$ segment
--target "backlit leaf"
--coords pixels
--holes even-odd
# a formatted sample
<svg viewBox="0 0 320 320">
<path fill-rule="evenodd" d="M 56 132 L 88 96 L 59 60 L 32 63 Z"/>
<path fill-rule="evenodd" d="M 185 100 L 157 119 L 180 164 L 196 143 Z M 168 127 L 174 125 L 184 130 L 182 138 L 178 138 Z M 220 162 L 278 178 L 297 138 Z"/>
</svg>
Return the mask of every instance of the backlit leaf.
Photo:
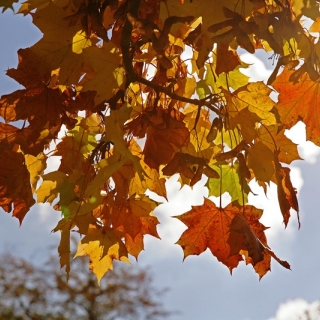
<svg viewBox="0 0 320 320">
<path fill-rule="evenodd" d="M 228 243 L 229 235 L 229 228 L 232 220 L 235 216 L 234 212 L 218 208 L 211 200 L 204 198 L 204 204 L 200 206 L 193 206 L 191 210 L 176 218 L 183 222 L 188 228 L 181 236 L 177 243 L 181 246 L 184 252 L 184 259 L 190 255 L 198 255 L 205 251 L 208 248 L 217 259 L 228 267 L 232 271 L 243 258 L 238 254 L 231 255 L 230 247 Z"/>
<path fill-rule="evenodd" d="M 44 170 L 46 169 L 46 161 L 47 157 L 43 154 L 42 153 L 35 157 L 31 155 L 25 155 L 25 160 L 27 168 L 30 174 L 30 180 L 32 187 L 32 192 L 34 193 L 36 189 L 37 183 Z"/>
<path fill-rule="evenodd" d="M 0 153 L 0 205 L 3 209 L 5 211 L 9 213 L 12 211 L 12 215 L 18 219 L 21 224 L 25 216 L 31 207 L 35 202 L 32 196 L 32 192 L 30 182 L 30 175 L 24 163 L 24 157 L 22 153 L 9 150 L 1 150 Z"/>
<path fill-rule="evenodd" d="M 113 260 L 119 260 L 125 262 L 130 263 L 127 255 L 127 251 L 124 244 L 121 239 L 122 235 L 121 232 L 115 230 L 109 229 L 105 229 L 94 226 L 90 228 L 86 236 L 80 241 L 75 257 L 89 255 L 90 259 L 90 268 L 94 273 L 97 277 L 99 283 L 104 274 L 109 270 L 113 270 Z"/>
<path fill-rule="evenodd" d="M 216 165 L 212 166 L 213 169 L 220 174 L 220 179 L 208 179 L 207 186 L 209 190 L 209 196 L 213 196 L 218 197 L 226 192 L 231 196 L 231 201 L 237 201 L 241 205 L 245 205 L 248 201 L 248 193 L 251 191 L 245 179 L 242 179 L 239 170 L 239 163 L 231 164 L 222 164 L 218 166 Z"/>
<path fill-rule="evenodd" d="M 256 142 L 248 151 L 248 167 L 252 169 L 256 179 L 261 181 L 268 182 L 272 179 L 271 178 L 275 171 L 273 162 L 274 160 L 272 151 L 264 144 L 261 142 Z"/>
<path fill-rule="evenodd" d="M 295 82 L 290 80 L 290 78 L 295 72 L 285 69 L 284 70 L 273 84 L 274 88 L 279 92 L 279 102 L 275 105 L 279 113 L 281 121 L 285 127 L 289 129 L 301 120 L 307 123 L 306 129 L 307 139 L 313 142 L 317 145 L 320 145 L 320 124 L 318 115 L 319 111 L 318 99 L 319 97 L 319 83 L 311 80 L 308 75 L 305 74 L 303 78 Z"/>
<path fill-rule="evenodd" d="M 286 227 L 292 210 L 299 212 L 297 192 L 291 182 L 289 165 L 300 158 L 296 144 L 286 137 L 286 131 L 300 121 L 306 125 L 307 139 L 320 146 L 319 97 L 320 43 L 316 37 L 319 30 L 319 3 L 315 1 L 182 0 L 118 1 L 27 0 L 21 4 L 17 12 L 31 17 L 32 23 L 44 34 L 34 45 L 18 50 L 18 65 L 5 73 L 23 87 L 0 97 L 0 206 L 21 221 L 37 199 L 38 204 L 48 202 L 62 217 L 53 231 L 62 233 L 58 249 L 60 265 L 70 272 L 70 233 L 77 232 L 81 238 L 77 255 L 89 255 L 91 268 L 100 280 L 104 273 L 113 267 L 113 259 L 127 261 L 129 254 L 137 259 L 145 245 L 146 235 L 159 238 L 157 230 L 159 221 L 153 212 L 159 205 L 153 197 L 171 198 L 166 193 L 172 176 L 177 175 L 178 182 L 195 190 L 202 185 L 220 206 L 207 199 L 178 218 L 188 227 L 178 241 L 186 256 L 193 254 L 197 255 L 208 249 L 231 270 L 242 260 L 251 265 L 261 278 L 269 271 L 271 258 L 290 270 L 289 263 L 279 258 L 268 246 L 264 225 L 259 222 L 263 211 L 248 204 L 251 184 L 263 187 L 266 197 L 270 197 L 270 181 L 276 185 L 278 204 Z M 242 69 L 250 66 L 240 60 L 244 50 L 259 58 L 261 49 L 268 52 L 274 69 L 268 79 L 261 73 L 261 82 L 242 74 Z M 0 0 L 2 11 L 18 6 L 9 0 Z M 46 167 L 46 160 L 56 156 L 58 168 Z M 222 205 L 229 196 L 232 202 L 223 209 Z M 304 17 L 310 20 L 306 26 Z"/>
</svg>

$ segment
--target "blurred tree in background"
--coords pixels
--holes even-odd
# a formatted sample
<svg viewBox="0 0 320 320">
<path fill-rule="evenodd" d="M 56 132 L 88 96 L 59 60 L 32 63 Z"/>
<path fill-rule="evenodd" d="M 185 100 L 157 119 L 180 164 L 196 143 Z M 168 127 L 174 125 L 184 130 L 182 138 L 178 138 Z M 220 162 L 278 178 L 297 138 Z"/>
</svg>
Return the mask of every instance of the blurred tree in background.
<svg viewBox="0 0 320 320">
<path fill-rule="evenodd" d="M 150 273 L 132 266 L 120 265 L 113 271 L 109 272 L 101 281 L 99 287 L 95 275 L 86 268 L 86 260 L 79 258 L 73 261 L 73 268 L 68 283 L 63 275 L 56 268 L 57 264 L 52 257 L 45 265 L 37 265 L 30 262 L 25 259 L 9 253 L 2 253 L 0 257 L 0 301 L 0 320 L 25 320 L 29 319 L 46 320 L 58 319 L 63 320 L 104 320 L 127 319 L 164 319 L 171 313 L 164 309 L 160 301 L 163 294 L 166 290 L 155 289 L 152 284 L 152 278 Z"/>
</svg>

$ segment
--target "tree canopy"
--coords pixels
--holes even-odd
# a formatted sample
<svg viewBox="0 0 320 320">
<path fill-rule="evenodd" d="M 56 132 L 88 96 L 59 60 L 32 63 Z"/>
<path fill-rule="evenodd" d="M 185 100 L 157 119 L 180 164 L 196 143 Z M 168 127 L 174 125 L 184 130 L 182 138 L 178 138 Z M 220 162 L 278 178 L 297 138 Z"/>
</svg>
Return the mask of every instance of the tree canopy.
<svg viewBox="0 0 320 320">
<path fill-rule="evenodd" d="M 70 272 L 70 231 L 77 231 L 82 237 L 75 256 L 90 255 L 90 267 L 99 280 L 113 265 L 114 260 L 129 262 L 129 256 L 137 257 L 144 248 L 144 235 L 159 237 L 157 230 L 158 220 L 153 212 L 160 204 L 145 193 L 149 190 L 166 199 L 166 179 L 177 174 L 181 185 L 193 186 L 205 177 L 209 196 L 202 204 L 177 217 L 187 227 L 178 241 L 186 257 L 200 254 L 209 248 L 213 255 L 232 271 L 242 261 L 252 265 L 261 279 L 270 269 L 271 258 L 290 270 L 289 263 L 280 259 L 268 245 L 264 226 L 260 221 L 264 208 L 256 208 L 248 202 L 251 183 L 257 183 L 267 195 L 271 182 L 277 186 L 279 209 L 285 227 L 289 223 L 291 211 L 296 211 L 299 220 L 297 192 L 290 180 L 290 163 L 300 158 L 296 145 L 285 135 L 286 131 L 300 121 L 305 122 L 307 139 L 320 146 L 320 111 L 318 102 L 320 44 L 318 40 L 320 30 L 318 2 L 297 0 L 114 0 L 30 0 L 21 4 L 15 13 L 32 16 L 33 24 L 41 30 L 43 37 L 31 47 L 18 50 L 19 65 L 6 73 L 25 88 L 3 96 L 0 100 L 0 183 L 0 206 L 22 222 L 33 204 L 48 202 L 63 216 L 53 231 L 62 233 L 58 249 L 61 267 Z M 240 48 L 252 54 L 265 49 L 274 61 L 274 71 L 266 81 L 255 82 L 241 72 L 249 65 L 241 61 Z M 62 157 L 59 169 L 44 174 L 47 159 L 53 156 Z M 14 0 L 0 0 L 3 11 L 13 7 Z M 222 198 L 226 192 L 232 200 L 225 204 Z M 56 140 L 61 129 L 66 131 L 61 140 Z"/>
<path fill-rule="evenodd" d="M 1 261 L 6 261 L 0 265 L 0 292 L 1 296 L 0 307 L 0 320 L 108 320 L 125 319 L 129 320 L 138 319 L 144 320 L 151 319 L 164 319 L 173 313 L 165 310 L 161 302 L 166 289 L 159 290 L 153 286 L 153 280 L 149 270 L 138 269 L 137 266 L 131 268 L 124 264 L 117 266 L 113 272 L 109 272 L 101 281 L 100 285 L 98 285 L 94 274 L 86 268 L 87 260 L 83 257 L 72 261 L 72 270 L 69 281 L 67 283 L 65 275 L 61 275 L 55 256 L 50 258 L 43 264 L 33 263 L 8 252 L 0 254 Z"/>
</svg>

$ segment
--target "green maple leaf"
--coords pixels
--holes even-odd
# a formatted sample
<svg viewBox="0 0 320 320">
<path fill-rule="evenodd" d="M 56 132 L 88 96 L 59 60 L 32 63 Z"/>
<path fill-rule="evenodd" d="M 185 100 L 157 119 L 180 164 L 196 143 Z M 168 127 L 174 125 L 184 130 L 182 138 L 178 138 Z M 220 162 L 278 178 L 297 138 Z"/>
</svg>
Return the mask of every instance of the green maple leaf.
<svg viewBox="0 0 320 320">
<path fill-rule="evenodd" d="M 238 169 L 239 169 L 238 163 L 233 164 L 231 165 L 226 163 L 218 166 L 214 165 L 211 166 L 214 170 L 220 174 L 220 179 L 216 179 L 210 178 L 206 185 L 209 190 L 209 196 L 219 197 L 226 192 L 231 196 L 231 202 L 236 201 L 241 205 L 243 205 L 248 202 L 248 193 L 251 191 L 245 179 L 241 179 Z"/>
</svg>

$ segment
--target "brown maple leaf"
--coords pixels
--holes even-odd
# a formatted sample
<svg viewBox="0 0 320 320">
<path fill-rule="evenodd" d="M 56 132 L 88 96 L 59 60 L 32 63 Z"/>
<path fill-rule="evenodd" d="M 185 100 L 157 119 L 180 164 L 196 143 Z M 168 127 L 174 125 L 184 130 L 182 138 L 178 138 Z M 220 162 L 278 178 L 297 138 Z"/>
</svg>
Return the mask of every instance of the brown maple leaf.
<svg viewBox="0 0 320 320">
<path fill-rule="evenodd" d="M 24 157 L 22 153 L 9 150 L 2 150 L 0 153 L 0 206 L 7 212 L 11 212 L 13 208 L 12 216 L 18 218 L 20 223 L 21 224 L 26 214 L 35 202 L 32 195 L 29 172 L 26 167 L 24 161 Z"/>
<path fill-rule="evenodd" d="M 25 87 L 26 89 L 16 91 L 8 95 L 2 96 L 0 100 L 0 114 L 6 122 L 10 122 L 20 120 L 28 121 L 29 125 L 24 126 L 21 130 L 16 130 L 16 134 L 19 135 L 19 142 L 24 151 L 36 155 L 57 135 L 63 123 L 70 129 L 76 124 L 75 116 L 79 110 L 91 109 L 95 106 L 93 101 L 95 93 L 92 91 L 76 94 L 73 88 L 67 87 L 62 94 L 56 84 L 51 83 L 51 79 L 57 79 L 58 72 L 49 72 L 43 69 L 41 64 L 37 64 L 37 56 L 28 48 L 18 50 L 19 64 L 17 69 L 8 69 L 7 74 Z M 6 130 L 12 133 L 15 129 L 7 127 Z M 25 138 L 22 140 L 22 131 Z"/>
<path fill-rule="evenodd" d="M 217 48 L 217 52 L 216 73 L 218 75 L 224 72 L 227 73 L 234 70 L 238 66 L 242 64 L 238 55 L 235 51 L 229 50 L 229 46 L 224 44 L 218 43 Z"/>
<path fill-rule="evenodd" d="M 183 174 L 187 178 L 191 179 L 190 186 L 192 186 L 199 181 L 200 181 L 203 173 L 207 175 L 210 178 L 219 178 L 219 174 L 209 166 L 207 162 L 204 158 L 196 157 L 186 153 L 178 152 L 174 156 L 170 162 L 162 169 L 163 174 L 168 176 L 172 176 L 173 174 L 178 173 Z M 194 171 L 190 167 L 195 165 L 198 166 Z"/>
<path fill-rule="evenodd" d="M 144 224 L 151 224 L 150 231 L 152 235 L 158 237 L 157 231 L 153 230 L 153 226 L 159 224 L 158 219 L 154 216 L 152 211 L 156 208 L 157 204 L 156 202 L 143 195 L 140 197 L 136 197 L 136 195 L 132 195 L 129 199 L 113 205 L 111 215 L 110 217 L 113 228 L 117 229 L 120 227 L 122 228 L 119 229 L 130 235 L 133 240 L 136 237 L 139 232 L 140 234 Z"/>
<path fill-rule="evenodd" d="M 161 164 L 167 164 L 171 160 L 175 153 L 175 147 L 179 149 L 183 147 L 188 145 L 190 139 L 188 130 L 185 125 L 182 118 L 173 117 L 167 113 L 163 112 L 163 119 L 166 127 L 160 127 L 149 126 L 147 129 L 147 137 L 145 145 L 143 152 L 145 157 L 144 158 L 145 163 L 152 169 L 158 169 Z"/>
<path fill-rule="evenodd" d="M 299 208 L 298 202 L 296 194 L 297 192 L 293 186 L 291 182 L 290 175 L 290 169 L 282 166 L 279 161 L 278 157 L 279 153 L 279 150 L 275 150 L 274 155 L 275 169 L 276 169 L 275 173 L 277 182 L 277 187 L 278 199 L 285 226 L 286 227 L 288 223 L 290 216 L 290 209 L 293 208 L 297 213 L 299 227 L 300 229 Z"/>
</svg>

